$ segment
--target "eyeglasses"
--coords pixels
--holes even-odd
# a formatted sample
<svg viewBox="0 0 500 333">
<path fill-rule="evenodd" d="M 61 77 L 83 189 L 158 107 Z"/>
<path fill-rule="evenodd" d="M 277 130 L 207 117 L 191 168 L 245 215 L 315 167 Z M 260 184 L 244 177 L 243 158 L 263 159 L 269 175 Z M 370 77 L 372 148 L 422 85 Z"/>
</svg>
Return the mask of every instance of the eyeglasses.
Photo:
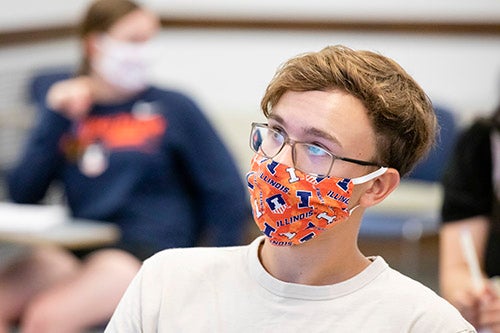
<svg viewBox="0 0 500 333">
<path fill-rule="evenodd" d="M 250 138 L 250 146 L 253 151 L 268 158 L 273 158 L 278 155 L 286 144 L 289 144 L 292 149 L 292 156 L 293 166 L 300 171 L 318 176 L 328 176 L 335 160 L 342 160 L 347 162 L 365 166 L 380 166 L 375 163 L 337 156 L 322 147 L 312 144 L 292 140 L 285 134 L 275 129 L 269 127 L 268 124 L 260 123 L 252 123 L 252 128 Z"/>
</svg>

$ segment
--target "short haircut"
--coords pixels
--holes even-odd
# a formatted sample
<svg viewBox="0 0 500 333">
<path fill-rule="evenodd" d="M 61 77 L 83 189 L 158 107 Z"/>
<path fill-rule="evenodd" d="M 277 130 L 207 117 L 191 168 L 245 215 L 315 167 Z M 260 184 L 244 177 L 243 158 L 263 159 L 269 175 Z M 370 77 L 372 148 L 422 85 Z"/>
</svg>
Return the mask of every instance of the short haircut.
<svg viewBox="0 0 500 333">
<path fill-rule="evenodd" d="M 438 125 L 431 101 L 416 81 L 399 65 L 392 59 L 371 51 L 359 51 L 340 45 L 327 47 L 318 52 L 303 53 L 282 64 L 269 84 L 261 102 L 261 107 L 267 118 L 284 93 L 288 91 L 317 91 L 343 90 L 360 100 L 365 107 L 376 136 L 377 154 L 374 158 L 378 164 L 395 168 L 403 176 L 409 173 L 419 160 L 423 158 L 434 144 Z"/>
</svg>

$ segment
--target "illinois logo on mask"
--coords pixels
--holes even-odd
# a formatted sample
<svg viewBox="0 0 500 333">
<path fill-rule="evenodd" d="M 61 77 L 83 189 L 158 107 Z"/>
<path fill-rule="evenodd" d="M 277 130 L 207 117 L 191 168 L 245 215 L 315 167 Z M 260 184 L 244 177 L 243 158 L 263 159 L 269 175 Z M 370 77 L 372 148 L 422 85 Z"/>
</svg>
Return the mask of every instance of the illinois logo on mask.
<svg viewBox="0 0 500 333">
<path fill-rule="evenodd" d="M 283 194 L 277 194 L 272 196 L 266 199 L 266 202 L 270 209 L 274 214 L 282 214 L 286 211 L 287 207 L 287 205 L 282 195 Z"/>
</svg>

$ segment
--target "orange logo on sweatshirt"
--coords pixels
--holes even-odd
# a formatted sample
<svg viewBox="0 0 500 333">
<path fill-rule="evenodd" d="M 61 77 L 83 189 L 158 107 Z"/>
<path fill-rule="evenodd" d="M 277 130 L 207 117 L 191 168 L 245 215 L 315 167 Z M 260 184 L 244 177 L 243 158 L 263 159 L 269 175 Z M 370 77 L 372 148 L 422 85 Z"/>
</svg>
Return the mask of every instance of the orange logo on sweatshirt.
<svg viewBox="0 0 500 333">
<path fill-rule="evenodd" d="M 167 125 L 166 119 L 159 115 L 155 115 L 144 119 L 139 119 L 128 113 L 122 113 L 109 116 L 98 116 L 90 117 L 81 122 L 73 133 L 64 137 L 61 142 L 62 149 L 67 157 L 73 159 L 82 153 L 83 150 L 90 144 L 98 142 L 103 145 L 109 150 L 114 150 L 133 149 L 148 152 L 153 151 L 158 145 L 165 132 Z"/>
</svg>

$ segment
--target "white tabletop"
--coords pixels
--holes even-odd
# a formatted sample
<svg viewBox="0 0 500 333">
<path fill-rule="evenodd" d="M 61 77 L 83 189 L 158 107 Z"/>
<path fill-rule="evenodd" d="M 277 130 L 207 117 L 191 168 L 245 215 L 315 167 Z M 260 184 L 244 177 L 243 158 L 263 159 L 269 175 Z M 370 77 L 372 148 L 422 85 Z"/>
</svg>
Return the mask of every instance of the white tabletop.
<svg viewBox="0 0 500 333">
<path fill-rule="evenodd" d="M 53 244 L 65 247 L 69 249 L 82 249 L 100 246 L 112 243 L 118 240 L 120 236 L 120 232 L 117 226 L 109 222 L 80 219 L 76 219 L 69 216 L 65 207 L 54 205 L 29 205 L 0 202 L 0 242 L 7 242 L 30 245 L 35 244 Z"/>
<path fill-rule="evenodd" d="M 95 221 L 79 219 L 72 219 L 67 222 L 50 227 L 36 232 L 24 231 L 19 232 L 13 231 L 0 231 L 0 241 L 9 242 L 13 242 L 23 244 L 52 244 L 62 246 L 72 250 L 90 248 L 110 244 L 118 240 L 120 236 L 120 232 L 117 226 L 110 223 L 106 223 Z"/>
</svg>

